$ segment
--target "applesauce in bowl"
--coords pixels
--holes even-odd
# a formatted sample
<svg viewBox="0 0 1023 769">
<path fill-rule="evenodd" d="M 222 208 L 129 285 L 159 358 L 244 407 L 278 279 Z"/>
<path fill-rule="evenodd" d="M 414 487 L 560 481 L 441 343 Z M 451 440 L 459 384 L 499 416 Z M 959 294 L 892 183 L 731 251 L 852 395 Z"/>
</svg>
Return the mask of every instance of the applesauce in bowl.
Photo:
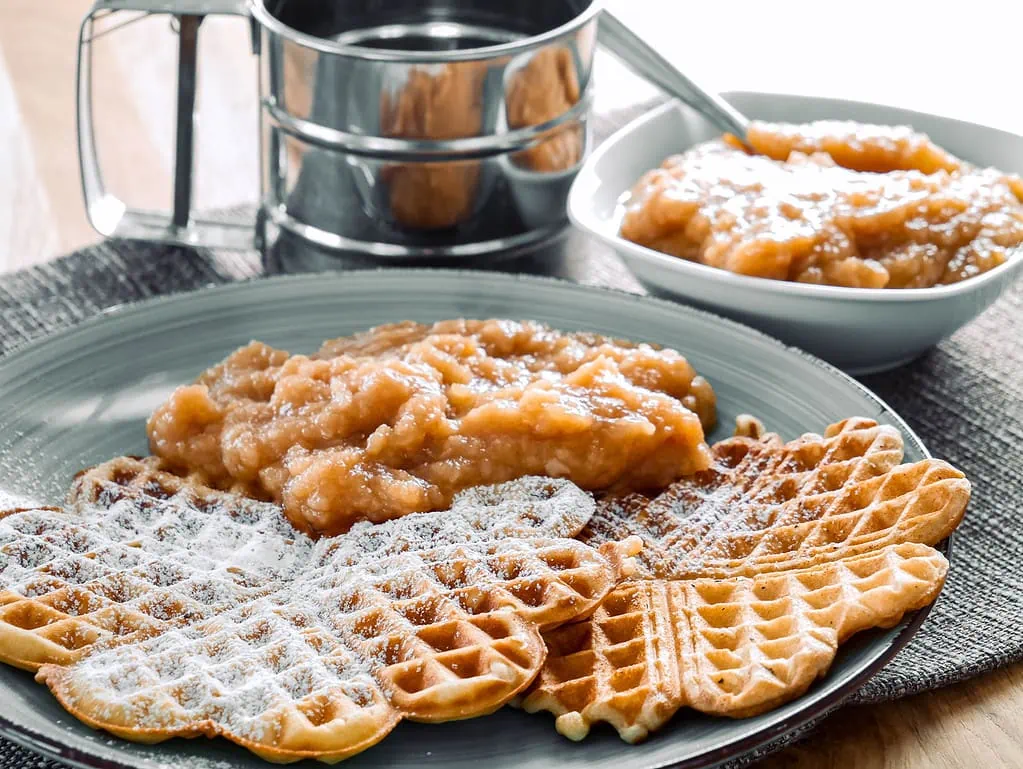
<svg viewBox="0 0 1023 769">
<path fill-rule="evenodd" d="M 1000 263 L 963 280 L 913 288 L 897 288 L 891 279 L 885 288 L 832 285 L 825 280 L 769 279 L 709 265 L 697 259 L 683 258 L 621 237 L 630 192 L 641 177 L 668 159 L 722 138 L 719 131 L 691 108 L 670 102 L 634 120 L 601 145 L 584 164 L 569 196 L 569 215 L 576 226 L 613 249 L 649 291 L 736 319 L 813 353 L 854 374 L 882 371 L 912 360 L 974 318 L 1001 295 L 1023 269 L 1023 255 L 1009 247 Z M 995 168 L 1006 176 L 1023 174 L 1023 136 L 970 122 L 883 105 L 804 95 L 755 92 L 729 92 L 722 95 L 744 114 L 767 123 L 809 124 L 826 119 L 885 126 L 910 126 L 957 161 L 976 169 Z"/>
<path fill-rule="evenodd" d="M 867 125 L 850 121 L 821 121 L 800 125 L 753 121 L 747 137 L 751 152 L 730 135 L 700 144 L 668 159 L 637 182 L 626 204 L 620 233 L 628 240 L 674 256 L 749 276 L 855 288 L 925 288 L 970 279 L 1004 263 L 1015 249 L 1023 247 L 1023 181 L 1019 176 L 962 162 L 908 126 Z"/>
</svg>

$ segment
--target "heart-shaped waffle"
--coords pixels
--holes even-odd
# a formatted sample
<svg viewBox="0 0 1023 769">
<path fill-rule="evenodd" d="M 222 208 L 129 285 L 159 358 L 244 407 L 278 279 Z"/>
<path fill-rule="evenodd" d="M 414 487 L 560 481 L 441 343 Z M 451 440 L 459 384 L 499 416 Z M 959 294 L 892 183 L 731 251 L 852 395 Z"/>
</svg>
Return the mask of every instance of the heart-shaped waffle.
<svg viewBox="0 0 1023 769">
<path fill-rule="evenodd" d="M 536 683 L 522 703 L 528 711 L 553 711 L 559 732 L 580 740 L 598 720 L 611 723 L 628 742 L 640 741 L 684 706 L 712 714 L 740 717 L 765 712 L 801 694 L 830 667 L 841 641 L 862 629 L 893 626 L 907 613 L 933 602 L 943 585 L 948 561 L 930 546 L 947 537 L 961 520 L 971 490 L 967 479 L 948 464 L 933 459 L 902 465 L 902 440 L 897 430 L 866 419 L 850 419 L 830 426 L 823 436 L 807 435 L 785 444 L 775 435 L 733 438 L 714 445 L 716 461 L 711 470 L 677 482 L 653 499 L 637 496 L 603 500 L 580 538 L 596 546 L 611 536 L 637 535 L 644 541 L 637 578 L 612 592 L 592 618 L 544 634 L 550 653 Z"/>
<path fill-rule="evenodd" d="M 624 574 L 638 541 L 593 548 L 572 539 L 592 511 L 591 498 L 568 482 L 531 478 L 462 494 L 448 512 L 412 515 L 379 526 L 361 525 L 342 538 L 313 541 L 291 530 L 278 507 L 196 487 L 160 471 L 152 461 L 120 459 L 94 469 L 76 480 L 66 512 L 50 508 L 7 513 L 0 523 L 0 658 L 37 672 L 67 710 L 86 723 L 136 741 L 156 742 L 175 736 L 222 735 L 273 761 L 338 760 L 375 744 L 403 718 L 438 721 L 482 715 L 498 708 L 533 680 L 546 654 L 540 631 L 590 614 Z"/>
<path fill-rule="evenodd" d="M 652 499 L 638 494 L 601 500 L 593 517 L 578 538 L 593 545 L 635 534 L 644 540 L 637 577 L 674 579 L 743 576 L 811 565 L 827 560 L 875 550 L 887 544 L 909 541 L 933 544 L 942 540 L 959 524 L 969 498 L 970 484 L 959 470 L 935 458 L 902 465 L 903 441 L 897 429 L 861 417 L 830 425 L 823 436 L 809 434 L 784 444 L 775 433 L 756 438 L 736 437 L 714 444 L 715 463 L 709 470 L 678 481 Z"/>
</svg>

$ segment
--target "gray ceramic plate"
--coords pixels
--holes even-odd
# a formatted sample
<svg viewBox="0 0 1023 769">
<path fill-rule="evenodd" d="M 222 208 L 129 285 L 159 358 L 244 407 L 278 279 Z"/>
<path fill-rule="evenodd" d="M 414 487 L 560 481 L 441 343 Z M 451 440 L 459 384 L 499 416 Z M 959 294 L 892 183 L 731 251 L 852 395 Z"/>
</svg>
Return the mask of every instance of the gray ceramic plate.
<svg viewBox="0 0 1023 769">
<path fill-rule="evenodd" d="M 457 316 L 535 318 L 565 330 L 584 329 L 672 346 L 683 352 L 716 389 L 720 406 L 719 438 L 727 434 L 738 413 L 751 412 L 785 437 L 822 430 L 827 423 L 854 414 L 897 425 L 906 437 L 907 460 L 925 458 L 926 450 L 904 423 L 870 392 L 826 364 L 739 325 L 671 303 L 548 280 L 473 272 L 391 270 L 294 277 L 216 288 L 119 309 L 12 355 L 0 363 L 0 482 L 3 488 L 58 502 L 74 471 L 114 455 L 146 452 L 144 420 L 177 384 L 190 381 L 203 369 L 254 337 L 291 351 L 312 351 L 322 339 L 401 319 L 432 320 Z M 531 767 L 642 769 L 667 766 L 707 766 L 748 751 L 824 713 L 852 692 L 908 641 L 923 619 L 920 613 L 895 629 L 861 635 L 843 649 L 830 674 L 802 698 L 763 716 L 740 721 L 709 718 L 683 712 L 644 745 L 631 747 L 601 728 L 579 745 L 557 735 L 551 717 L 505 709 L 491 717 L 444 725 L 402 724 L 379 745 L 346 762 L 345 767 Z M 176 740 L 149 748 L 94 732 L 71 719 L 29 675 L 0 665 L 0 734 L 42 752 L 83 766 L 152 769 L 220 769 L 267 766 L 251 754 L 224 741 Z"/>
</svg>

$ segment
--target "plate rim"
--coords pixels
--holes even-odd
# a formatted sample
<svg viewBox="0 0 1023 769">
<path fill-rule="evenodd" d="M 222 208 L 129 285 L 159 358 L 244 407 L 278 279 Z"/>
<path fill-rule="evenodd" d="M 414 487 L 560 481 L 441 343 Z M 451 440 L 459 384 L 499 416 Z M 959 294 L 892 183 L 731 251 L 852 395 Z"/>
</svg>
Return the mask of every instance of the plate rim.
<svg viewBox="0 0 1023 769">
<path fill-rule="evenodd" d="M 464 268 L 379 267 L 370 269 L 314 272 L 253 278 L 222 284 L 209 284 L 196 289 L 143 298 L 113 305 L 67 327 L 26 341 L 14 347 L 0 358 L 0 371 L 40 352 L 50 344 L 82 334 L 115 318 L 121 319 L 146 312 L 153 307 L 187 303 L 201 297 L 265 290 L 273 292 L 276 286 L 306 282 L 319 284 L 328 279 L 348 284 L 354 281 L 384 277 L 413 277 L 419 274 L 443 274 L 502 282 L 537 283 L 594 295 L 611 294 L 635 303 L 650 303 L 677 314 L 709 320 L 781 351 L 794 354 L 855 389 L 863 396 L 876 404 L 879 410 L 925 458 L 933 457 L 920 437 L 886 401 L 857 380 L 826 361 L 754 328 L 708 311 L 658 297 L 631 292 L 619 288 L 584 284 L 559 277 Z M 858 673 L 834 691 L 802 707 L 789 718 L 761 728 L 720 748 L 677 761 L 655 762 L 643 769 L 707 769 L 727 760 L 738 758 L 828 716 L 870 679 L 911 641 L 936 603 L 903 617 L 897 633 L 880 653 Z M 139 765 L 88 753 L 10 719 L 0 713 L 0 736 L 43 756 L 83 769 L 137 769 Z M 951 563 L 952 537 L 939 546 Z"/>
<path fill-rule="evenodd" d="M 394 266 L 383 265 L 365 269 L 333 270 L 255 277 L 219 284 L 209 284 L 190 290 L 178 291 L 113 304 L 86 318 L 73 322 L 70 326 L 29 339 L 16 345 L 0 356 L 0 369 L 38 352 L 42 346 L 85 332 L 114 318 L 120 318 L 146 312 L 148 308 L 188 302 L 198 298 L 212 295 L 242 293 L 260 288 L 293 283 L 319 283 L 326 279 L 342 280 L 346 283 L 369 276 L 414 276 L 418 274 L 444 274 L 502 281 L 547 284 L 595 294 L 612 294 L 632 302 L 649 303 L 684 314 L 702 318 L 754 337 L 782 351 L 795 354 L 826 372 L 843 380 L 880 407 L 910 439 L 925 458 L 933 457 L 922 440 L 898 413 L 885 400 L 854 378 L 834 365 L 799 347 L 787 344 L 767 333 L 741 322 L 701 308 L 649 294 L 640 294 L 615 287 L 586 284 L 560 277 L 458 267 Z"/>
</svg>

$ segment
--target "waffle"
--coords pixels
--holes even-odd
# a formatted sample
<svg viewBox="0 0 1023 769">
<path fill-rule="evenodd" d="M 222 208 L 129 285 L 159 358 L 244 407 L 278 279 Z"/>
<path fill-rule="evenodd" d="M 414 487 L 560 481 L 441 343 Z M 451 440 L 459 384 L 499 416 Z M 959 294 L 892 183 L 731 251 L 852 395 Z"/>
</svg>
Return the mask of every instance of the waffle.
<svg viewBox="0 0 1023 769">
<path fill-rule="evenodd" d="M 37 672 L 66 709 L 88 725 L 147 744 L 178 736 L 223 736 L 272 761 L 340 760 L 379 742 L 402 718 L 437 722 L 486 714 L 501 706 L 534 678 L 546 655 L 540 632 L 590 614 L 627 571 L 636 541 L 593 548 L 566 537 L 579 531 L 592 509 L 591 498 L 566 481 L 532 478 L 461 494 L 447 512 L 412 515 L 378 526 L 358 525 L 346 537 L 313 541 L 291 530 L 278 507 L 196 487 L 164 473 L 153 460 L 120 459 L 78 477 L 64 511 L 50 508 L 10 512 L 0 520 L 0 659 Z"/>
<path fill-rule="evenodd" d="M 714 444 L 715 462 L 710 470 L 678 481 L 654 498 L 636 494 L 602 500 L 579 539 L 593 545 L 635 534 L 643 540 L 638 576 L 648 578 L 685 579 L 704 577 L 723 578 L 805 567 L 827 560 L 876 550 L 888 544 L 910 541 L 933 545 L 947 537 L 961 521 L 970 493 L 970 485 L 962 473 L 944 461 L 930 459 L 902 465 L 903 441 L 897 429 L 862 418 L 852 418 L 829 426 L 823 436 L 808 434 L 787 443 L 770 432 L 759 438 L 736 437 Z"/>
<path fill-rule="evenodd" d="M 852 634 L 872 627 L 889 627 L 936 598 L 944 582 L 948 562 L 932 547 L 959 525 L 971 488 L 960 472 L 936 459 L 902 465 L 902 441 L 897 431 L 865 419 L 851 419 L 830 426 L 823 436 L 808 435 L 785 444 L 775 434 L 727 439 L 714 447 L 716 462 L 710 471 L 675 483 L 658 496 L 602 500 L 580 539 L 596 546 L 614 533 L 637 536 L 644 542 L 635 579 L 615 589 L 591 618 L 547 633 L 548 659 L 522 706 L 530 712 L 545 710 L 556 714 L 556 729 L 572 739 L 582 739 L 595 722 L 609 722 L 627 742 L 640 741 L 684 706 L 713 715 L 743 717 L 765 712 L 800 695 L 831 666 L 839 644 Z"/>
<path fill-rule="evenodd" d="M 744 717 L 764 712 L 798 696 L 828 670 L 840 642 L 863 629 L 894 626 L 906 612 L 931 604 L 940 590 L 948 567 L 944 556 L 928 546 L 906 543 L 800 570 L 763 574 L 751 579 L 646 580 L 626 583 L 610 594 L 590 621 L 572 624 L 544 636 L 550 653 L 536 686 L 522 703 L 528 712 L 547 710 L 557 715 L 556 730 L 572 739 L 583 739 L 595 722 L 608 721 L 627 742 L 638 742 L 665 723 L 678 709 L 687 706 L 708 714 Z"/>
</svg>

